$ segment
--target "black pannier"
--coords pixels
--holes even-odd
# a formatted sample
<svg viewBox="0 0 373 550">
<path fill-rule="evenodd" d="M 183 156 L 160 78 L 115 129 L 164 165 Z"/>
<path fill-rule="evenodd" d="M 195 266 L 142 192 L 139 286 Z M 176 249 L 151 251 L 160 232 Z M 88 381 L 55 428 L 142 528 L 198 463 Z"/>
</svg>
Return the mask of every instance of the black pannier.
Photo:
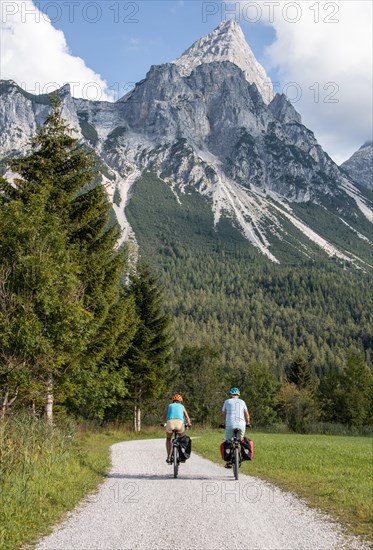
<svg viewBox="0 0 373 550">
<path fill-rule="evenodd" d="M 254 457 L 254 444 L 252 440 L 248 438 L 244 437 L 241 441 L 241 454 L 242 460 L 252 460 Z"/>
<path fill-rule="evenodd" d="M 186 435 L 185 435 L 179 438 L 179 452 L 180 460 L 183 461 L 187 460 L 190 456 L 191 454 L 192 442 L 190 437 Z"/>
</svg>

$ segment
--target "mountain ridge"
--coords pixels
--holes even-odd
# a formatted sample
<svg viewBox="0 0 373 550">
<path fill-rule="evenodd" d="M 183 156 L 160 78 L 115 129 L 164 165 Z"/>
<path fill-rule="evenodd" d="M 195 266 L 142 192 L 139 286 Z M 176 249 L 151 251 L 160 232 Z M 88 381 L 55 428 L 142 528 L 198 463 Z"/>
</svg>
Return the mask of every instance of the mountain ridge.
<svg viewBox="0 0 373 550">
<path fill-rule="evenodd" d="M 373 141 L 368 140 L 347 160 L 340 166 L 352 179 L 371 190 L 373 190 Z"/>
<path fill-rule="evenodd" d="M 281 261 L 276 250 L 280 241 L 289 241 L 306 259 L 313 256 L 315 245 L 327 255 L 366 268 L 373 264 L 372 241 L 373 203 L 361 188 L 331 160 L 318 143 L 312 131 L 304 126 L 299 114 L 285 96 L 276 94 L 270 102 L 262 95 L 257 83 L 249 81 L 241 66 L 223 57 L 232 55 L 223 48 L 232 41 L 241 48 L 242 31 L 235 22 L 227 22 L 202 39 L 205 48 L 202 57 L 197 57 L 194 64 L 189 62 L 199 40 L 178 59 L 184 61 L 152 66 L 146 76 L 132 91 L 115 103 L 97 102 L 72 98 L 68 86 L 61 87 L 62 115 L 76 131 L 76 136 L 93 148 L 104 163 L 103 181 L 122 229 L 120 244 L 134 235 L 124 213 L 131 196 L 133 184 L 143 173 L 152 172 L 170 188 L 180 203 L 192 187 L 212 208 L 214 228 L 224 217 L 238 228 L 250 244 L 273 262 Z M 47 97 L 29 94 L 7 80 L 2 86 L 0 149 L 3 155 L 24 151 L 26 142 L 43 122 L 49 110 Z M 345 240 L 340 238 L 324 219 L 322 209 L 327 211 Z M 306 204 L 312 204 L 318 213 L 314 219 L 307 214 Z M 217 59 L 203 56 L 216 46 Z"/>
</svg>

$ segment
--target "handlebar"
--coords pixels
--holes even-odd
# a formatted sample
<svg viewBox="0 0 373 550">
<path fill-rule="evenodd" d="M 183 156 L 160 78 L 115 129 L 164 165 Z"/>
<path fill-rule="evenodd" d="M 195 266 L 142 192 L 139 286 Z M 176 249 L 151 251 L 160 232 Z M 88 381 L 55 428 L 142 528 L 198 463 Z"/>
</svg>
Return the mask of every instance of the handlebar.
<svg viewBox="0 0 373 550">
<path fill-rule="evenodd" d="M 185 427 L 186 429 L 190 429 L 192 426 L 192 424 L 189 424 L 189 425 L 185 423 Z M 162 423 L 162 421 L 159 425 L 163 428 L 167 427 L 166 426 L 166 423 Z"/>
<path fill-rule="evenodd" d="M 222 429 L 225 429 L 226 425 L 225 427 L 225 424 L 219 424 L 219 426 L 218 427 Z M 247 429 L 248 428 L 252 428 L 252 427 L 251 423 L 247 423 L 249 424 L 246 424 Z"/>
</svg>

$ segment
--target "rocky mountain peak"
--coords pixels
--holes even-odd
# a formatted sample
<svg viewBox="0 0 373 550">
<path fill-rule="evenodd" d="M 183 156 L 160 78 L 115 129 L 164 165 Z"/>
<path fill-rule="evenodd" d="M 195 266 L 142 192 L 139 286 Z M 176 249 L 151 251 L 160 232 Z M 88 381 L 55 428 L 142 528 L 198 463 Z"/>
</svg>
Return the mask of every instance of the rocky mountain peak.
<svg viewBox="0 0 373 550">
<path fill-rule="evenodd" d="M 172 62 L 178 66 L 180 71 L 183 76 L 188 76 L 197 66 L 207 63 L 228 61 L 239 67 L 243 72 L 247 81 L 251 84 L 255 83 L 266 104 L 270 103 L 274 96 L 273 86 L 263 67 L 259 64 L 254 55 L 247 42 L 239 24 L 231 20 L 227 20 L 220 23 L 218 27 L 211 33 L 199 39 L 178 58 Z"/>
<path fill-rule="evenodd" d="M 366 141 L 362 146 L 361 146 L 359 150 L 361 150 L 367 148 L 372 148 L 373 146 L 373 141 L 371 140 Z"/>
<path fill-rule="evenodd" d="M 350 158 L 341 165 L 341 168 L 354 180 L 369 189 L 373 190 L 373 141 L 369 140 L 364 143 Z"/>
</svg>

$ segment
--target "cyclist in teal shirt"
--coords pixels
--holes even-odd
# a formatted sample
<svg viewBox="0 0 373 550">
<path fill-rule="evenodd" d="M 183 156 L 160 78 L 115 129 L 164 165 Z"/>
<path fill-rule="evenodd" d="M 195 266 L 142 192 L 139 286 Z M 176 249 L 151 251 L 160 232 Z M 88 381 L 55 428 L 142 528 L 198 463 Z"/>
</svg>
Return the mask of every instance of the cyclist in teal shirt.
<svg viewBox="0 0 373 550">
<path fill-rule="evenodd" d="M 183 404 L 183 397 L 179 394 L 175 394 L 172 398 L 172 403 L 168 405 L 167 409 L 165 411 L 162 422 L 165 426 L 166 430 L 166 443 L 167 457 L 166 462 L 170 464 L 171 444 L 171 439 L 173 430 L 177 430 L 179 435 L 184 435 L 185 429 L 185 422 L 189 427 L 191 424 L 189 416 Z"/>
</svg>

